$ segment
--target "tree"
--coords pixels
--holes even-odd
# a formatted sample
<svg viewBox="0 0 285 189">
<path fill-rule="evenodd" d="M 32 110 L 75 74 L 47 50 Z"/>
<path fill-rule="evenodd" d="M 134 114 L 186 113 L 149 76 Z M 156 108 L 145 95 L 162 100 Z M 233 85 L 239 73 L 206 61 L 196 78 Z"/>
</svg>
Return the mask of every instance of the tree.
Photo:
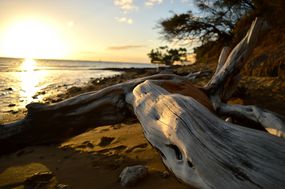
<svg viewBox="0 0 285 189">
<path fill-rule="evenodd" d="M 159 22 L 159 28 L 161 29 L 161 33 L 165 39 L 170 40 L 177 39 L 181 40 L 185 40 L 190 39 L 190 40 L 197 39 L 204 44 L 212 40 L 221 40 L 225 42 L 229 41 L 232 37 L 231 31 L 233 28 L 235 23 L 248 11 L 254 9 L 254 4 L 249 0 L 196 0 L 196 7 L 202 12 L 198 15 L 194 15 L 191 10 L 186 13 L 179 14 L 175 14 L 171 17 L 163 20 Z"/>
<path fill-rule="evenodd" d="M 149 58 L 151 59 L 151 63 L 160 63 L 168 65 L 172 65 L 175 61 L 183 61 L 187 60 L 187 49 L 185 48 L 171 49 L 170 50 L 168 46 L 162 46 L 155 49 L 152 49 L 150 53 L 148 53 Z"/>
</svg>

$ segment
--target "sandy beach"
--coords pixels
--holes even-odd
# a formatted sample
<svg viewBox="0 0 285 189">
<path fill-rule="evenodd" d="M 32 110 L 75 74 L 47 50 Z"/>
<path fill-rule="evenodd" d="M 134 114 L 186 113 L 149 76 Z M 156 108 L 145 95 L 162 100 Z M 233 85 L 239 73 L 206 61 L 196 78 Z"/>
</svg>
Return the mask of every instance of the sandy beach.
<svg viewBox="0 0 285 189">
<path fill-rule="evenodd" d="M 132 121 L 132 122 L 113 125 L 108 125 L 92 129 L 57 144 L 49 144 L 38 146 L 29 146 L 23 149 L 20 149 L 9 154 L 5 154 L 0 157 L 0 188 L 78 188 L 82 189 L 99 188 L 123 188 L 120 184 L 119 176 L 121 171 L 127 166 L 138 165 L 145 165 L 148 169 L 148 175 L 133 187 L 136 188 L 154 188 L 161 187 L 166 189 L 177 188 L 190 188 L 178 180 L 165 168 L 158 153 L 147 141 L 144 136 L 139 123 Z M 248 104 L 252 102 L 285 115 L 283 107 L 285 98 L 284 83 L 277 78 L 252 78 L 246 77 L 241 83 L 239 91 L 231 101 L 231 103 L 235 103 Z M 134 78 L 150 75 L 157 73 L 155 70 L 150 70 L 144 69 L 138 70 L 132 69 L 117 77 L 91 80 L 88 85 L 81 87 L 70 89 L 65 93 L 47 97 L 45 103 L 54 103 L 87 91 L 98 90 L 102 88 Z M 173 72 L 184 75 L 192 71 L 198 71 L 202 69 L 207 69 L 212 70 L 212 67 L 203 67 L 197 66 L 179 67 L 174 69 Z M 3 118 L 2 123 L 8 122 L 22 118 L 25 114 L 25 110 L 17 111 L 19 112 L 6 114 Z M 204 77 L 193 82 L 197 85 L 204 85 L 207 81 L 209 77 Z M 39 173 L 41 176 L 35 179 Z M 264 99 L 270 99 L 265 102 Z"/>
<path fill-rule="evenodd" d="M 68 185 L 68 188 L 79 188 L 83 189 L 98 188 L 124 188 L 120 185 L 119 178 L 119 174 L 126 166 L 137 165 L 144 165 L 148 167 L 148 176 L 136 185 L 135 188 L 155 188 L 158 186 L 169 189 L 173 188 L 188 188 L 168 172 L 162 163 L 159 155 L 144 138 L 141 127 L 138 123 L 128 125 L 122 124 L 110 126 L 106 126 L 91 130 L 68 140 L 63 143 L 57 145 L 33 146 L 22 149 L 14 153 L 0 158 L 0 188 L 25 188 L 26 183 L 25 180 L 35 174 L 46 172 L 52 172 L 52 178 L 42 178 L 41 182 L 45 181 L 49 184 L 43 184 L 38 188 L 55 188 L 60 184 Z"/>
</svg>

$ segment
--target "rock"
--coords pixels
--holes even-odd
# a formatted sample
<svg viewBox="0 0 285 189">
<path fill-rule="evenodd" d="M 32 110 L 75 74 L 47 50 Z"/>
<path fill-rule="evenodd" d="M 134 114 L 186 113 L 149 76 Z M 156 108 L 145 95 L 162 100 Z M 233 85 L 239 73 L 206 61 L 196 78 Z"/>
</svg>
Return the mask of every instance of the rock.
<svg viewBox="0 0 285 189">
<path fill-rule="evenodd" d="M 83 90 L 82 89 L 82 88 L 74 86 L 75 87 L 72 87 L 67 90 L 69 94 L 70 93 L 73 94 L 73 93 L 77 93 Z"/>
<path fill-rule="evenodd" d="M 18 110 L 9 110 L 8 112 L 12 114 L 16 114 L 20 111 Z"/>
<path fill-rule="evenodd" d="M 25 150 L 21 150 L 16 153 L 16 156 L 19 156 L 17 157 L 27 154 L 31 153 L 35 150 L 32 149 L 23 149 Z"/>
<path fill-rule="evenodd" d="M 169 177 L 170 175 L 171 174 L 167 171 L 163 171 L 161 174 L 161 177 L 165 179 Z"/>
<path fill-rule="evenodd" d="M 60 98 L 54 98 L 56 99 L 51 99 L 51 102 L 54 103 L 64 100 Z"/>
<path fill-rule="evenodd" d="M 13 91 L 13 88 L 11 87 L 4 89 L 8 91 Z"/>
<path fill-rule="evenodd" d="M 26 179 L 24 183 L 26 189 L 27 188 L 39 188 L 39 187 L 44 185 L 48 185 L 53 177 L 54 176 L 52 172 L 48 171 L 46 172 L 40 172 L 36 173 L 30 177 Z"/>
<path fill-rule="evenodd" d="M 136 165 L 134 166 L 129 166 L 124 169 L 123 170 L 120 175 L 119 178 L 120 176 L 121 185 L 124 186 L 130 186 L 134 185 L 140 180 L 146 177 L 148 171 L 147 167 L 146 167 L 142 165 Z"/>
<path fill-rule="evenodd" d="M 39 95 L 45 95 L 46 93 L 46 91 L 41 91 L 40 90 Z"/>
<path fill-rule="evenodd" d="M 36 95 L 32 96 L 33 99 L 37 99 L 38 97 L 38 95 Z"/>
<path fill-rule="evenodd" d="M 68 187 L 68 185 L 62 184 L 58 184 L 56 187 L 56 189 L 67 189 Z"/>
<path fill-rule="evenodd" d="M 13 107 L 17 105 L 13 103 L 12 103 L 7 106 L 9 107 Z"/>
<path fill-rule="evenodd" d="M 226 122 L 233 123 L 233 119 L 231 117 L 227 117 L 225 120 Z"/>
</svg>

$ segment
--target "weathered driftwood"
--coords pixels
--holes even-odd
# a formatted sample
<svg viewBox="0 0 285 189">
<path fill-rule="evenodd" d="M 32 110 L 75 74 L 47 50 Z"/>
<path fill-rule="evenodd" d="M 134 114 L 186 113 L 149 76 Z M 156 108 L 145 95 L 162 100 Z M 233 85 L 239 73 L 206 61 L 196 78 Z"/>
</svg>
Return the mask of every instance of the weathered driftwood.
<svg viewBox="0 0 285 189">
<path fill-rule="evenodd" d="M 126 118 L 128 119 L 133 116 L 132 107 L 126 103 L 125 96 L 132 91 L 135 86 L 147 80 L 170 80 L 180 85 L 185 81 L 198 77 L 202 77 L 209 72 L 196 72 L 185 77 L 172 74 L 159 74 L 137 79 L 123 83 L 108 87 L 98 91 L 89 92 L 66 100 L 58 103 L 49 105 L 45 104 L 34 103 L 27 105 L 28 113 L 24 119 L 16 122 L 0 125 L 0 143 L 1 153 L 28 145 L 35 144 L 59 141 L 65 138 L 82 132 L 89 128 L 93 128 L 99 126 L 123 122 Z"/>
<path fill-rule="evenodd" d="M 230 105 L 222 103 L 219 107 L 219 113 L 221 114 L 235 117 L 248 119 L 260 124 L 262 126 L 270 133 L 279 137 L 281 137 L 285 138 L 285 126 L 284 117 L 268 110 L 265 110 L 255 106 L 232 105 Z"/>
<path fill-rule="evenodd" d="M 233 105 L 228 105 L 224 103 L 231 95 L 235 89 L 241 67 L 257 41 L 259 31 L 263 29 L 263 21 L 255 20 L 248 33 L 242 41 L 235 47 L 231 53 L 226 49 L 222 51 L 217 69 L 213 77 L 202 90 L 190 84 L 189 79 L 195 79 L 196 75 L 203 75 L 204 73 L 196 73 L 183 77 L 175 75 L 155 75 L 111 86 L 96 92 L 90 92 L 53 105 L 35 104 L 28 105 L 28 114 L 25 119 L 11 124 L 5 124 L 0 127 L 0 145 L 2 152 L 5 147 L 33 144 L 53 140 L 81 132 L 88 128 L 121 122 L 131 114 L 136 116 L 143 128 L 146 137 L 153 146 L 159 150 L 166 166 L 179 178 L 190 185 L 203 188 L 285 188 L 285 140 L 267 133 L 228 123 L 219 118 L 219 114 L 245 118 L 260 123 L 265 127 L 278 129 L 279 136 L 284 136 L 284 122 L 281 117 L 271 112 L 251 106 Z"/>
<path fill-rule="evenodd" d="M 270 133 L 280 137 L 285 137 L 284 130 L 285 132 L 285 124 L 283 117 L 270 111 L 259 108 L 255 106 L 251 106 L 231 105 L 220 102 L 226 100 L 230 97 L 236 89 L 238 82 L 240 79 L 240 71 L 245 63 L 245 59 L 250 53 L 253 49 L 257 41 L 259 36 L 267 26 L 265 22 L 260 19 L 256 19 L 252 24 L 250 29 L 247 34 L 239 44 L 230 52 L 229 47 L 223 48 L 221 52 L 216 70 L 212 78 L 205 87 L 206 91 L 208 92 L 212 102 L 215 110 L 218 110 L 218 113 L 225 115 L 229 115 L 234 117 L 246 119 L 251 120 L 258 123 L 264 127 Z"/>
<path fill-rule="evenodd" d="M 237 85 L 237 79 L 241 69 L 245 62 L 245 60 L 249 55 L 253 49 L 257 42 L 258 38 L 263 31 L 266 25 L 264 21 L 260 19 L 257 19 L 253 22 L 251 27 L 246 35 L 234 49 L 229 53 L 227 49 L 224 49 L 221 54 L 216 72 L 214 75 L 205 87 L 208 92 L 211 96 L 215 95 L 219 95 L 223 99 L 227 99 L 232 93 Z M 226 59 L 226 54 L 228 56 Z"/>
<path fill-rule="evenodd" d="M 127 102 L 133 105 L 136 114 L 144 130 L 144 134 L 150 143 L 161 152 L 162 159 L 166 166 L 179 178 L 188 184 L 193 185 L 199 188 L 235 188 L 239 189 L 244 188 L 284 188 L 285 184 L 285 140 L 268 134 L 267 133 L 246 128 L 226 122 L 219 118 L 210 111 L 200 102 L 191 97 L 171 93 L 159 86 L 157 82 L 149 81 L 145 81 L 134 89 L 132 94 L 128 95 Z"/>
</svg>

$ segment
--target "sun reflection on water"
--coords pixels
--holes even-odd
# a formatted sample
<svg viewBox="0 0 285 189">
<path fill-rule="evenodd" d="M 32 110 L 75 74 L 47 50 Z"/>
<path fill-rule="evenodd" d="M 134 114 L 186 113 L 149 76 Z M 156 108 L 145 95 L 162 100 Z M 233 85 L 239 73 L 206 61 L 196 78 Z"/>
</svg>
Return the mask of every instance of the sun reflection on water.
<svg viewBox="0 0 285 189">
<path fill-rule="evenodd" d="M 39 89 L 39 84 L 43 79 L 45 74 L 43 73 L 41 73 L 35 70 L 37 63 L 35 60 L 31 59 L 26 59 L 22 62 L 21 67 L 22 71 L 21 74 L 21 87 L 20 96 L 24 104 L 26 104 L 30 103 L 34 100 L 33 97 Z"/>
<path fill-rule="evenodd" d="M 25 59 L 22 63 L 21 67 L 23 71 L 30 72 L 34 71 L 36 64 L 37 64 L 35 60 L 31 59 Z"/>
</svg>

